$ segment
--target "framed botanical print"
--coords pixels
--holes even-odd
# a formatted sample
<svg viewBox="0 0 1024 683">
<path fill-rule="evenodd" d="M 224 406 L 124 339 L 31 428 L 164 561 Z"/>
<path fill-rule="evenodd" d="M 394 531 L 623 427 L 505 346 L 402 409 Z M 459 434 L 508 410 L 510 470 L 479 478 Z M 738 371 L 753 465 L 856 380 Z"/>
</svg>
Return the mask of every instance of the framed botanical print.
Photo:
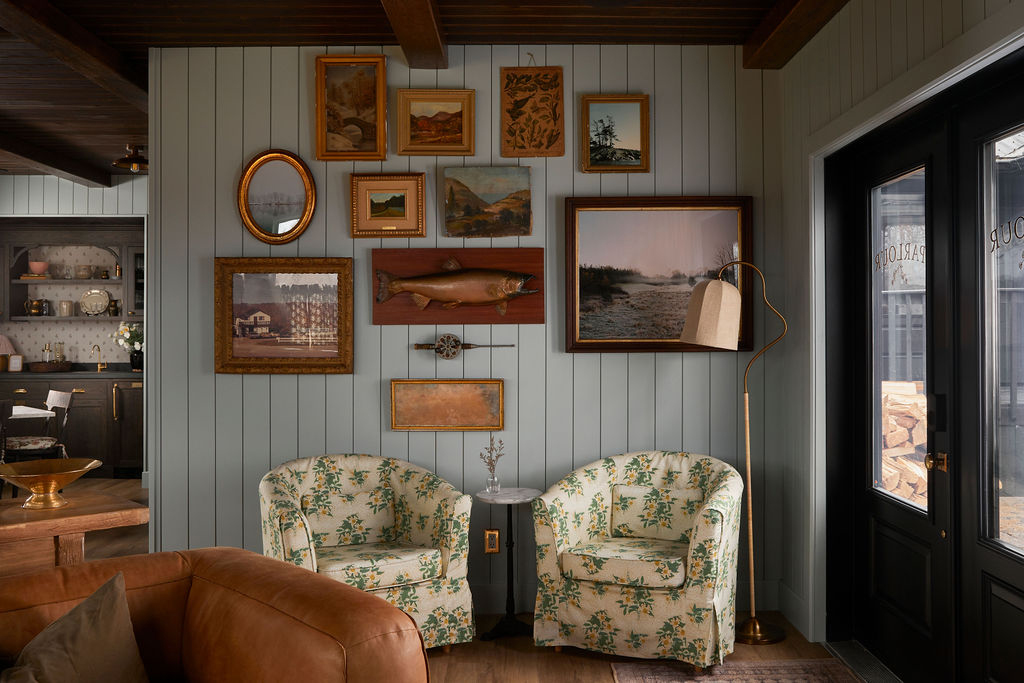
<svg viewBox="0 0 1024 683">
<path fill-rule="evenodd" d="M 215 258 L 215 372 L 220 373 L 278 374 L 351 374 L 353 366 L 352 258 Z"/>
<path fill-rule="evenodd" d="M 649 135 L 649 95 L 582 95 L 581 100 L 581 118 L 580 123 L 581 145 L 580 149 L 581 171 L 586 172 L 648 172 L 650 168 Z"/>
<path fill-rule="evenodd" d="M 398 89 L 397 94 L 397 152 L 401 155 L 458 156 L 474 154 L 475 142 L 474 120 L 475 90 L 464 90 Z"/>
<path fill-rule="evenodd" d="M 351 234 L 352 238 L 369 237 L 375 238 L 404 237 L 425 237 L 424 202 L 425 173 L 354 173 L 350 175 L 351 191 Z"/>
<path fill-rule="evenodd" d="M 321 55 L 316 58 L 316 127 L 317 145 L 316 158 L 320 160 L 386 160 L 386 76 L 385 55 Z"/>
<path fill-rule="evenodd" d="M 716 277 L 721 267 L 734 260 L 751 260 L 751 198 L 749 196 L 566 197 L 566 270 L 567 352 L 663 351 L 708 351 L 704 348 L 680 342 L 692 290 L 698 282 Z M 728 268 L 722 276 L 741 290 L 742 308 L 739 350 L 752 349 L 752 279 L 737 268 Z"/>
<path fill-rule="evenodd" d="M 557 157 L 565 154 L 563 76 L 562 66 L 530 66 L 526 67 L 502 67 L 500 71 L 501 84 L 500 115 L 501 157 Z"/>
</svg>

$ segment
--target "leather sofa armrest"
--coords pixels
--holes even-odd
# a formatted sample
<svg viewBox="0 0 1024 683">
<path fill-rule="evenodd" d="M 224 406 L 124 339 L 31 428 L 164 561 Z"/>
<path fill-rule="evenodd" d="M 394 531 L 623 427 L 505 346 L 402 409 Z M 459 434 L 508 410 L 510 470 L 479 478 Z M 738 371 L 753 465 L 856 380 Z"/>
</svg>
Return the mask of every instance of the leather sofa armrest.
<svg viewBox="0 0 1024 683">
<path fill-rule="evenodd" d="M 187 678 L 194 681 L 250 680 L 383 681 L 390 683 L 425 683 L 428 679 L 426 655 L 418 628 L 412 618 L 378 597 L 273 559 L 235 548 L 213 548 L 186 552 L 193 564 L 193 585 L 186 610 L 181 659 Z"/>
</svg>

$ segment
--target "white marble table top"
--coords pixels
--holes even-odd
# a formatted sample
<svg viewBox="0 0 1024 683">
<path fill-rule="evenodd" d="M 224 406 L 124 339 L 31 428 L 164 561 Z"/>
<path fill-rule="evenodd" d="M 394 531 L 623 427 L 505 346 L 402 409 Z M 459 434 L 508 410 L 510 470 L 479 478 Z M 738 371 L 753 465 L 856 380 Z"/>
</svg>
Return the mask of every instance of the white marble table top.
<svg viewBox="0 0 1024 683">
<path fill-rule="evenodd" d="M 511 505 L 529 502 L 543 493 L 539 490 L 531 488 L 506 488 L 502 487 L 497 493 L 489 493 L 486 491 L 482 491 L 475 494 L 476 498 L 481 501 L 486 503 Z"/>
<path fill-rule="evenodd" d="M 44 409 L 16 405 L 12 407 L 11 419 L 38 418 L 48 418 L 55 417 L 56 412 Z"/>
</svg>

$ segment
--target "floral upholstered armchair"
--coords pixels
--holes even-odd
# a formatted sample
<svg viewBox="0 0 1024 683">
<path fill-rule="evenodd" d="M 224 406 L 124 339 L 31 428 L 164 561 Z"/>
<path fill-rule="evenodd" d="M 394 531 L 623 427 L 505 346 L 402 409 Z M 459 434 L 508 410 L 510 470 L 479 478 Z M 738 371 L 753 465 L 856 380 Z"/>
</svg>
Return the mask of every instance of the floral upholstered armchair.
<svg viewBox="0 0 1024 683">
<path fill-rule="evenodd" d="M 467 579 L 468 535 L 471 499 L 435 474 L 404 461 L 358 454 L 320 456 L 287 462 L 266 474 L 259 485 L 264 554 L 292 563 L 382 597 L 414 618 L 428 647 L 471 641 L 474 634 L 472 599 Z"/>
<path fill-rule="evenodd" d="M 539 580 L 535 612 L 534 635 L 537 646 L 567 645 L 633 657 L 679 659 L 701 667 L 717 664 L 734 649 L 735 587 L 742 481 L 734 467 L 713 458 L 685 453 L 650 451 L 609 457 L 573 471 L 533 502 Z"/>
</svg>

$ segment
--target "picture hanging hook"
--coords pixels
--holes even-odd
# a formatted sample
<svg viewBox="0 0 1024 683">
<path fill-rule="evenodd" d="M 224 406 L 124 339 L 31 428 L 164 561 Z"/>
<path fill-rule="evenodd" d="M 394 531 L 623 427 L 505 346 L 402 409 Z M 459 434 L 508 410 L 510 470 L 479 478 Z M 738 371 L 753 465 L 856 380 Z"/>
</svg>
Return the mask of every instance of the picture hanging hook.
<svg viewBox="0 0 1024 683">
<path fill-rule="evenodd" d="M 526 53 L 529 57 L 528 67 L 529 66 L 537 66 L 536 61 L 536 60 L 533 53 L 532 52 L 528 52 Z"/>
</svg>

